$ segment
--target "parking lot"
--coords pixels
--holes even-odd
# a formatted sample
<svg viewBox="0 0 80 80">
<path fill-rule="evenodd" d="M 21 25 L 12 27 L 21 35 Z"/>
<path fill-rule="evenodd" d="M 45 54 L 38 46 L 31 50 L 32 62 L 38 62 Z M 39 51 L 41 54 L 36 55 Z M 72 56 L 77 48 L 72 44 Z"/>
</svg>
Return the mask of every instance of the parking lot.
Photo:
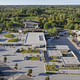
<svg viewBox="0 0 80 80">
<path fill-rule="evenodd" d="M 24 57 L 27 55 L 25 54 L 16 53 L 16 50 L 24 46 L 17 47 L 19 46 L 12 47 L 8 46 L 9 47 L 2 47 L 1 45 L 0 50 L 0 59 L 3 63 L 3 59 L 5 55 L 8 59 L 7 63 L 10 67 L 14 68 L 14 66 L 17 62 L 18 64 L 18 70 L 16 70 L 20 72 L 20 74 L 27 74 L 28 69 L 32 69 L 33 70 L 32 75 L 35 80 L 45 80 L 46 75 L 47 76 L 50 76 L 50 80 L 80 80 L 80 76 L 78 75 L 71 75 L 57 74 L 59 75 L 53 74 L 54 75 L 50 74 L 46 74 L 45 71 L 45 66 L 44 68 L 45 63 L 40 61 L 36 61 L 24 60 Z M 79 56 L 78 51 L 74 46 L 68 39 L 68 36 L 63 36 L 61 37 L 59 38 L 61 39 L 56 39 L 47 41 L 48 46 L 53 46 L 53 47 L 57 45 L 68 45 L 69 47 L 78 57 L 80 60 L 80 54 Z"/>
<path fill-rule="evenodd" d="M 5 55 L 7 58 L 7 65 L 8 65 L 12 68 L 14 68 L 14 66 L 17 62 L 18 64 L 18 70 L 17 71 L 23 74 L 27 74 L 28 69 L 32 69 L 33 70 L 33 74 L 32 74 L 35 79 L 37 76 L 42 76 L 41 73 L 42 75 L 45 71 L 44 66 L 44 62 L 38 61 L 37 61 L 24 60 L 24 57 L 27 55 L 19 53 L 15 53 L 17 48 L 18 47 L 12 48 L 8 47 L 6 48 L 0 48 L 0 61 L 4 62 L 3 61 Z"/>
</svg>

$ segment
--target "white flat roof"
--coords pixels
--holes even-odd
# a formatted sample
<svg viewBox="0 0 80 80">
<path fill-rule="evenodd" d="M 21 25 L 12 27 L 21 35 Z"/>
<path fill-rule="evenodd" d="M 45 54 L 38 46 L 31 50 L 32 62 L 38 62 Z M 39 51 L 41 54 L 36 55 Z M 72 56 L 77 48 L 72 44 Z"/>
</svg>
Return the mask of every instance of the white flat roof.
<svg viewBox="0 0 80 80">
<path fill-rule="evenodd" d="M 38 45 L 36 46 L 41 45 L 46 45 L 46 42 L 45 37 L 43 32 L 28 32 L 26 36 L 26 38 L 24 44 L 27 45 L 34 45 L 32 46 Z"/>
<path fill-rule="evenodd" d="M 78 35 L 77 40 L 80 41 L 80 36 L 79 37 Z"/>
<path fill-rule="evenodd" d="M 80 35 L 80 31 L 79 31 L 75 33 L 78 35 Z"/>
<path fill-rule="evenodd" d="M 76 33 L 77 32 L 80 30 L 72 30 L 72 32 Z"/>
<path fill-rule="evenodd" d="M 48 53 L 49 57 L 52 56 L 57 56 L 55 57 L 62 56 L 62 53 L 60 51 L 56 50 L 48 50 Z"/>
<path fill-rule="evenodd" d="M 56 45 L 56 48 L 59 50 L 69 50 L 69 47 L 66 45 Z"/>
<path fill-rule="evenodd" d="M 80 64 L 78 60 L 79 59 L 77 59 L 74 57 L 63 57 L 64 64 Z"/>
<path fill-rule="evenodd" d="M 39 22 L 38 21 L 34 21 L 28 20 L 23 23 L 26 24 L 24 23 L 32 24 L 39 24 Z"/>
</svg>

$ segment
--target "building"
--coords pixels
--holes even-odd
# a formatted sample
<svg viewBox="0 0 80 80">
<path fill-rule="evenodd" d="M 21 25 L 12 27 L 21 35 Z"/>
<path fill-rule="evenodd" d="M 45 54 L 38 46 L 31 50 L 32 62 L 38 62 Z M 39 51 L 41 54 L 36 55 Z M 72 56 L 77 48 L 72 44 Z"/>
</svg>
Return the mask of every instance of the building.
<svg viewBox="0 0 80 80">
<path fill-rule="evenodd" d="M 78 33 L 78 30 L 72 30 L 72 32 L 76 34 L 77 31 Z"/>
<path fill-rule="evenodd" d="M 77 57 L 73 51 L 70 51 L 68 54 L 67 52 L 68 56 L 62 57 L 63 61 L 65 67 L 71 67 L 75 68 L 76 67 L 80 67 L 80 63 Z"/>
<path fill-rule="evenodd" d="M 25 45 L 31 48 L 38 48 L 41 49 L 39 48 L 44 49 L 46 50 L 46 42 L 45 37 L 43 32 L 28 32 L 26 36 L 26 38 L 24 42 L 24 46 Z"/>
<path fill-rule="evenodd" d="M 80 36 L 78 36 L 77 39 L 78 42 L 80 42 Z"/>
<path fill-rule="evenodd" d="M 73 39 L 75 43 L 79 46 L 80 46 L 80 36 L 76 36 L 78 37 L 74 37 Z"/>
<path fill-rule="evenodd" d="M 28 21 L 30 20 L 24 22 L 25 27 L 24 25 L 24 27 L 27 28 L 38 28 L 39 26 L 39 22 L 35 21 L 30 21 L 32 20 Z"/>
<path fill-rule="evenodd" d="M 63 57 L 64 66 L 67 67 L 76 67 L 80 66 L 80 64 L 77 58 L 73 57 Z"/>
<path fill-rule="evenodd" d="M 76 34 L 76 36 L 80 36 L 80 31 L 78 30 L 72 30 L 73 34 Z"/>
<path fill-rule="evenodd" d="M 77 44 L 80 48 L 80 36 L 78 36 L 77 39 Z"/>
<path fill-rule="evenodd" d="M 70 50 L 68 46 L 66 45 L 56 45 L 56 49 L 62 51 L 66 51 Z"/>
<path fill-rule="evenodd" d="M 64 32 L 59 32 L 58 35 L 60 36 L 64 36 Z"/>
<path fill-rule="evenodd" d="M 56 50 L 48 50 L 48 56 L 50 57 L 54 57 L 61 58 L 62 57 L 62 53 L 60 51 Z"/>
<path fill-rule="evenodd" d="M 80 31 L 76 32 L 76 35 L 79 36 L 80 36 Z"/>
</svg>

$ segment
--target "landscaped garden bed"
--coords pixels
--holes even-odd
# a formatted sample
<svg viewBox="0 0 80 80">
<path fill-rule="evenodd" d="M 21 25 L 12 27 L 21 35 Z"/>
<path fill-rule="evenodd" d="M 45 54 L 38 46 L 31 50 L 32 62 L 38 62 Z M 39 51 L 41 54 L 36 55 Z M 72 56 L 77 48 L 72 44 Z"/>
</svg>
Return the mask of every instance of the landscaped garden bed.
<svg viewBox="0 0 80 80">
<path fill-rule="evenodd" d="M 9 38 L 13 38 L 15 36 L 12 34 L 5 34 L 4 37 Z"/>
<path fill-rule="evenodd" d="M 13 39 L 8 40 L 8 42 L 17 42 L 21 40 L 17 38 L 13 38 Z"/>
<path fill-rule="evenodd" d="M 40 57 L 38 56 L 33 56 L 28 58 L 30 59 L 28 60 L 32 60 L 32 61 L 36 60 L 40 60 Z"/>
<path fill-rule="evenodd" d="M 33 50 L 30 48 L 27 50 L 22 48 L 23 49 L 19 52 L 21 53 L 39 53 L 39 50 L 35 49 L 37 50 Z"/>
<path fill-rule="evenodd" d="M 58 60 L 56 59 L 51 59 L 50 62 L 58 62 Z"/>
<path fill-rule="evenodd" d="M 52 65 L 47 64 L 46 66 L 45 64 L 46 71 L 59 71 L 59 68 L 56 68 L 56 65 L 52 64 Z"/>
</svg>

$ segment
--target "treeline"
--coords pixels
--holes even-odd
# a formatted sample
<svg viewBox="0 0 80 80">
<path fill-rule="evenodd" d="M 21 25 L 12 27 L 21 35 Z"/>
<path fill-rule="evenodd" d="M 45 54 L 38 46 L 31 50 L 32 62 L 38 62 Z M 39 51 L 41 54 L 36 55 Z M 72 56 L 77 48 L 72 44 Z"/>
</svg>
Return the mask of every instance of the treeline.
<svg viewBox="0 0 80 80">
<path fill-rule="evenodd" d="M 1 27 L 5 29 L 9 29 L 19 27 L 24 27 L 23 21 L 24 22 L 26 20 L 32 20 L 39 21 L 40 23 L 40 27 L 46 29 L 50 29 L 56 27 L 58 27 L 68 29 L 73 29 L 80 30 L 80 8 L 79 6 L 75 7 L 77 6 L 32 6 L 34 7 L 21 6 L 17 7 L 19 6 L 12 7 L 14 6 L 2 7 L 4 6 L 0 7 L 0 27 Z"/>
</svg>

